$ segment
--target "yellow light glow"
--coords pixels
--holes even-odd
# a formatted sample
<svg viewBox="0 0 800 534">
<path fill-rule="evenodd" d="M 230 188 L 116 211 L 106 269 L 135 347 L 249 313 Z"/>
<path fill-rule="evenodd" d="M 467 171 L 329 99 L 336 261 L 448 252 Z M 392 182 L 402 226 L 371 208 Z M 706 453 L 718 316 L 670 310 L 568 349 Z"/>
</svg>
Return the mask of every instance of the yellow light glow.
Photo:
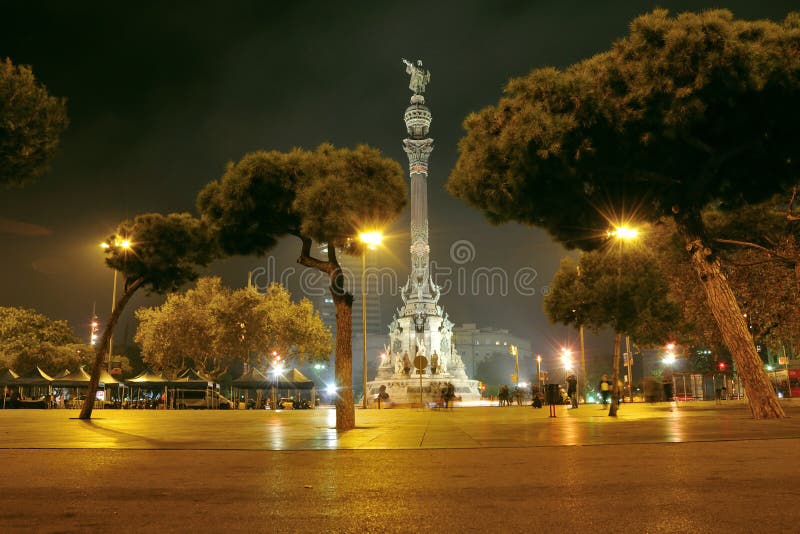
<svg viewBox="0 0 800 534">
<path fill-rule="evenodd" d="M 111 246 L 108 243 L 104 242 L 102 244 L 101 242 L 99 246 L 104 249 L 107 249 Z"/>
<path fill-rule="evenodd" d="M 626 240 L 630 240 L 638 238 L 639 233 L 638 229 L 626 226 L 622 225 L 624 226 L 615 227 L 614 231 L 610 233 L 615 237 L 619 239 Z"/>
<path fill-rule="evenodd" d="M 368 232 L 364 232 L 359 235 L 359 240 L 367 245 L 376 246 L 381 244 L 383 237 L 382 232 L 373 231 Z"/>
<path fill-rule="evenodd" d="M 131 241 L 127 239 L 124 239 L 119 242 L 119 246 L 124 249 L 126 249 L 126 250 L 131 248 Z"/>
<path fill-rule="evenodd" d="M 562 365 L 568 369 L 570 369 L 572 365 L 571 358 L 572 351 L 565 347 L 561 349 L 561 357 Z"/>
</svg>

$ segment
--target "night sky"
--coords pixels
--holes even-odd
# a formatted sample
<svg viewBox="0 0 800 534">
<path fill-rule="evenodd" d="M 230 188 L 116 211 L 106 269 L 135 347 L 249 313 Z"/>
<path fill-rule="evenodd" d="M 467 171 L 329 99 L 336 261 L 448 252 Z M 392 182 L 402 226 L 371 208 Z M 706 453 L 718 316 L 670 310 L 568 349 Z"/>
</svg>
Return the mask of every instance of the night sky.
<svg viewBox="0 0 800 534">
<path fill-rule="evenodd" d="M 366 142 L 408 167 L 401 140 L 407 135 L 401 117 L 411 95 L 401 58 L 422 59 L 433 75 L 425 97 L 434 117 L 430 132 L 435 141 L 429 175 L 429 211 L 432 259 L 444 266 L 459 268 L 450 258 L 451 245 L 463 239 L 474 244 L 475 258 L 462 265 L 468 278 L 477 267 L 501 267 L 512 276 L 522 268 L 535 270 L 538 276 L 526 286 L 536 294 L 522 296 L 511 287 L 506 297 L 484 291 L 444 295 L 441 301 L 453 321 L 506 328 L 533 341 L 534 351 L 552 355 L 555 345 L 577 339 L 573 330 L 549 325 L 542 311 L 541 295 L 566 251 L 539 230 L 513 225 L 492 228 L 480 214 L 446 193 L 443 185 L 457 157 L 456 147 L 466 114 L 496 102 L 507 80 L 543 66 L 564 67 L 609 47 L 612 41 L 625 35 L 630 19 L 659 5 L 676 12 L 726 6 L 740 17 L 782 19 L 797 1 L 657 2 L 519 1 L 395 2 L 258 2 L 0 2 L 0 56 L 30 66 L 52 94 L 67 97 L 70 124 L 50 171 L 33 185 L 0 193 L 1 305 L 34 307 L 53 318 L 66 319 L 85 338 L 94 302 L 102 319 L 110 312 L 112 276 L 97 245 L 123 219 L 145 212 L 193 211 L 195 195 L 204 184 L 221 176 L 226 163 L 256 149 L 312 148 L 325 140 L 344 147 Z M 396 269 L 403 284 L 408 274 L 408 209 L 389 232 L 393 235 L 381 264 Z M 214 264 L 207 273 L 222 275 L 227 285 L 245 285 L 248 271 L 266 264 L 266 258 L 234 258 Z M 300 242 L 288 237 L 273 253 L 277 268 L 294 268 Z M 135 297 L 116 334 L 131 337 L 136 326 L 130 312 L 137 306 L 160 302 L 160 297 Z M 589 341 L 590 355 L 612 352 L 604 335 Z M 381 301 L 387 323 L 400 297 L 384 296 Z"/>
</svg>

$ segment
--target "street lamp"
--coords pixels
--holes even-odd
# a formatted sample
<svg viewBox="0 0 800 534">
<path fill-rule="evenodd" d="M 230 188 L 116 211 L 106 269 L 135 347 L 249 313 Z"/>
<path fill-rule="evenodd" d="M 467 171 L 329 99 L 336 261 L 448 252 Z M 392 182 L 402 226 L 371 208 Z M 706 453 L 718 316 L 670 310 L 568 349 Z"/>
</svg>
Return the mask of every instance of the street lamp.
<svg viewBox="0 0 800 534">
<path fill-rule="evenodd" d="M 567 376 L 568 370 L 572 369 L 571 356 L 571 350 L 565 347 L 561 349 L 561 358 L 562 364 L 564 368 L 565 374 L 565 383 L 567 380 Z"/>
<path fill-rule="evenodd" d="M 114 240 L 114 246 L 122 249 L 123 253 L 127 253 L 132 247 L 131 239 L 116 237 Z M 113 315 L 116 305 L 116 299 L 118 270 L 114 268 L 111 314 Z M 111 362 L 113 347 L 113 332 L 112 330 L 109 340 L 107 370 L 110 375 L 111 372 Z M 108 249 L 112 246 L 108 242 L 104 242 L 99 245 L 104 250 Z"/>
<path fill-rule="evenodd" d="M 382 243 L 383 236 L 380 232 L 374 231 L 364 232 L 359 235 L 359 239 L 362 244 L 362 278 L 361 282 L 362 288 L 362 312 L 363 334 L 363 389 L 362 408 L 367 409 L 367 313 L 366 290 L 366 255 L 367 249 L 373 250 Z"/>
<path fill-rule="evenodd" d="M 619 246 L 618 253 L 617 286 L 617 313 L 619 316 L 619 296 L 621 280 L 623 243 L 626 241 L 632 241 L 638 238 L 640 230 L 623 224 L 615 227 L 607 232 L 607 236 L 616 240 Z M 633 402 L 632 365 L 630 350 L 630 338 L 626 334 L 626 354 L 628 358 L 626 361 L 627 371 L 627 378 L 630 395 L 630 401 Z M 613 376 L 614 383 L 613 387 L 617 389 L 618 377 L 618 351 L 615 355 L 614 378 Z M 612 413 L 616 414 L 614 406 L 612 406 Z M 621 332 L 615 333 L 619 336 Z M 617 347 L 619 343 L 614 342 Z M 617 392 L 618 395 L 623 392 Z M 616 401 L 619 402 L 619 397 Z"/>
<path fill-rule="evenodd" d="M 670 368 L 670 378 L 669 382 L 662 382 L 662 384 L 670 384 L 670 390 L 666 391 L 666 386 L 664 386 L 665 390 L 664 392 L 667 401 L 671 400 L 674 395 L 674 376 L 672 367 L 676 361 L 676 357 L 674 351 L 675 347 L 675 343 L 669 343 L 666 347 L 667 351 L 662 359 L 662 363 Z"/>
<path fill-rule="evenodd" d="M 278 377 L 282 374 L 284 370 L 284 366 L 280 356 L 275 350 L 272 354 L 274 359 L 272 365 L 270 372 L 273 376 L 272 401 L 272 408 L 273 410 L 277 409 L 277 398 L 276 393 L 278 381 Z"/>
<path fill-rule="evenodd" d="M 541 372 L 541 363 L 542 357 L 542 356 L 537 354 L 536 358 L 537 364 L 537 383 L 539 387 L 540 392 L 542 387 Z"/>
<path fill-rule="evenodd" d="M 519 355 L 518 346 L 512 344 L 509 348 L 509 352 L 515 359 L 515 371 L 514 378 L 513 382 L 517 385 L 519 384 L 519 360 L 518 353 Z"/>
<path fill-rule="evenodd" d="M 625 225 L 615 226 L 613 230 L 609 230 L 606 234 L 610 237 L 613 237 L 617 239 L 624 240 L 630 240 L 638 238 L 639 233 L 638 229 L 632 228 Z"/>
</svg>

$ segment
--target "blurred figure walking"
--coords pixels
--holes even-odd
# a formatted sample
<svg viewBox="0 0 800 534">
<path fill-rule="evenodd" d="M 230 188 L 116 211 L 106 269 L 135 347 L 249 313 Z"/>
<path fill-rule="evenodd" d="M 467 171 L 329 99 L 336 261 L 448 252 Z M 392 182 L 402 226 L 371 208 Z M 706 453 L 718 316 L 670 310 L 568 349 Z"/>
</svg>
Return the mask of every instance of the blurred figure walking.
<svg viewBox="0 0 800 534">
<path fill-rule="evenodd" d="M 577 379 L 573 373 L 567 379 L 568 388 L 567 390 L 567 394 L 571 401 L 572 408 L 578 408 Z"/>
</svg>

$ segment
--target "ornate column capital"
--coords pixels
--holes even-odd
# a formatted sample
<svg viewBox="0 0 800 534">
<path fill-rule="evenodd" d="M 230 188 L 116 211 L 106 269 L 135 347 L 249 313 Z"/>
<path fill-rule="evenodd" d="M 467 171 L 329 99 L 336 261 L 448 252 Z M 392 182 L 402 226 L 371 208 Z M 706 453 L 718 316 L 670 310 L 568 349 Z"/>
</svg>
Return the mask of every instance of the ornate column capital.
<svg viewBox="0 0 800 534">
<path fill-rule="evenodd" d="M 420 173 L 427 174 L 429 157 L 433 149 L 433 139 L 428 138 L 419 140 L 407 138 L 403 140 L 404 145 L 404 149 L 409 159 L 409 170 L 411 174 Z"/>
</svg>

